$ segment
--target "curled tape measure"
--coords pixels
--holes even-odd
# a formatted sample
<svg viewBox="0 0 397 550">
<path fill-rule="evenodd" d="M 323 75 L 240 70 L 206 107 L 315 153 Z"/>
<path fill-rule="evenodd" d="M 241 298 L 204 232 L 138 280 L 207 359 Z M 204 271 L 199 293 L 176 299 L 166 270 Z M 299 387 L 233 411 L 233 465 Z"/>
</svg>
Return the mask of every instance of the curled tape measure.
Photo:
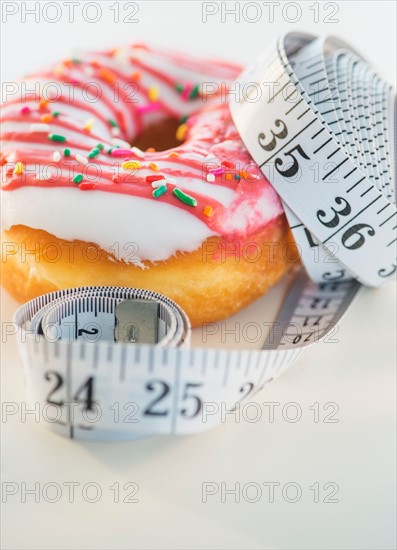
<svg viewBox="0 0 397 550">
<path fill-rule="evenodd" d="M 114 287 L 87 287 L 58 291 L 38 297 L 20 307 L 13 318 L 23 332 L 18 342 L 30 401 L 41 405 L 47 427 L 71 438 L 112 440 L 129 439 L 139 434 L 182 434 L 200 432 L 221 423 L 221 406 L 229 411 L 280 374 L 310 346 L 332 334 L 345 311 L 361 287 L 357 281 L 316 284 L 302 270 L 286 300 L 262 350 L 247 351 L 200 348 L 189 349 L 190 325 L 185 313 L 172 301 L 154 292 Z"/>
<path fill-rule="evenodd" d="M 393 148 L 396 138 L 395 115 L 395 96 L 391 87 L 379 77 L 363 59 L 343 42 L 334 38 L 322 39 L 298 33 L 290 33 L 278 41 L 277 47 L 264 55 L 242 75 L 240 82 L 241 98 L 230 105 L 234 122 L 249 152 L 282 198 L 287 216 L 307 270 L 313 280 L 344 280 L 352 277 L 369 286 L 380 286 L 396 272 L 397 213 L 395 203 L 396 164 Z M 337 260 L 332 269 L 324 271 L 324 262 L 328 257 Z"/>
<path fill-rule="evenodd" d="M 392 148 L 396 133 L 393 122 L 395 106 L 392 91 L 357 54 L 337 39 L 322 40 L 300 34 L 290 34 L 278 42 L 277 47 L 245 72 L 241 84 L 272 84 L 268 97 L 253 101 L 250 95 L 231 105 L 234 121 L 248 149 L 283 199 L 287 215 L 308 273 L 300 271 L 262 348 L 254 351 L 199 348 L 189 349 L 190 331 L 189 320 L 179 306 L 161 294 L 137 289 L 110 287 L 87 287 L 58 291 L 37 298 L 20 307 L 13 318 L 21 330 L 18 342 L 30 401 L 41 405 L 47 427 L 65 436 L 81 439 L 122 440 L 146 434 L 183 434 L 204 431 L 222 422 L 221 408 L 230 410 L 279 375 L 313 344 L 331 336 L 361 287 L 360 282 L 378 287 L 395 273 L 396 211 L 394 204 L 395 158 Z"/>
</svg>

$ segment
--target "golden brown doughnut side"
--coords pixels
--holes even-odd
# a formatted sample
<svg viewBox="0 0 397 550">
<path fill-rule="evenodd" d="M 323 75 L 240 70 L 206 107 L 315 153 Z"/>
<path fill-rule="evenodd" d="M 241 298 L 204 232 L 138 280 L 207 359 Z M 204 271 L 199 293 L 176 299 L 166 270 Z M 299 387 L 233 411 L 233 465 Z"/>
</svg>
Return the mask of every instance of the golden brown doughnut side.
<svg viewBox="0 0 397 550">
<path fill-rule="evenodd" d="M 284 216 L 280 216 L 261 233 L 252 235 L 244 242 L 227 242 L 217 237 L 208 238 L 196 251 L 189 253 L 179 253 L 165 261 L 156 263 L 144 262 L 146 269 L 117 259 L 94 244 L 81 241 L 65 241 L 46 232 L 20 225 L 14 226 L 3 232 L 2 284 L 15 299 L 24 302 L 42 294 L 60 289 L 92 285 L 104 285 L 138 287 L 159 292 L 173 299 L 185 310 L 194 326 L 223 319 L 237 312 L 243 307 L 262 295 L 281 278 L 298 259 L 297 249 Z"/>
</svg>

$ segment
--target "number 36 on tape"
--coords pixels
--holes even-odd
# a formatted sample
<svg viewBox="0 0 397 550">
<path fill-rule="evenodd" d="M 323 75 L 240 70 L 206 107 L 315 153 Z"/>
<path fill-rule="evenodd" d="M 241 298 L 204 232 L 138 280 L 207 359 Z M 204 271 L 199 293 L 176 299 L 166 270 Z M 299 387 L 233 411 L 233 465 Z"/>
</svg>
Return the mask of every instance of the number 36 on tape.
<svg viewBox="0 0 397 550">
<path fill-rule="evenodd" d="M 248 150 L 282 198 L 291 229 L 302 254 L 302 259 L 311 278 L 316 281 L 356 279 L 367 286 L 380 286 L 397 271 L 396 250 L 397 234 L 395 196 L 396 168 L 393 147 L 396 135 L 395 121 L 395 96 L 390 86 L 380 78 L 362 58 L 343 42 L 334 38 L 322 39 L 299 33 L 290 33 L 279 40 L 276 46 L 260 58 L 240 76 L 240 100 L 231 102 L 230 107 L 235 124 Z M 334 269 L 324 269 L 324 263 L 329 266 L 331 255 Z"/>
</svg>

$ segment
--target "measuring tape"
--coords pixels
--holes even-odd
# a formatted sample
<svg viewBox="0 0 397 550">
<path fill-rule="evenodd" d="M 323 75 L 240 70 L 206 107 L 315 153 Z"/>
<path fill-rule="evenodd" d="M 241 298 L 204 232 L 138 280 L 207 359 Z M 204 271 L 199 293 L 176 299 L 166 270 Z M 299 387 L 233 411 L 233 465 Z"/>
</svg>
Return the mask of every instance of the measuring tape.
<svg viewBox="0 0 397 550">
<path fill-rule="evenodd" d="M 295 282 L 262 349 L 253 351 L 199 348 L 189 349 L 190 325 L 184 312 L 169 299 L 154 292 L 114 287 L 86 287 L 59 291 L 41 296 L 21 306 L 13 317 L 21 331 L 18 341 L 30 401 L 40 404 L 46 426 L 63 435 L 75 438 L 111 440 L 128 439 L 139 434 L 180 434 L 200 432 L 221 422 L 222 410 L 232 410 L 241 401 L 252 395 L 281 373 L 311 345 L 327 337 L 331 339 L 343 314 L 361 287 L 357 281 L 316 284 L 302 271 Z M 150 325 L 150 315 L 160 326 L 157 343 L 126 343 L 118 338 L 119 310 L 126 316 L 121 332 L 128 334 L 128 327 L 142 324 L 142 302 L 150 306 L 145 314 Z M 134 304 L 138 304 L 138 315 L 134 314 Z"/>
<path fill-rule="evenodd" d="M 244 72 L 239 80 L 241 93 L 239 100 L 230 104 L 233 120 L 249 152 L 282 198 L 289 223 L 307 270 L 314 281 L 343 280 L 352 277 L 369 286 L 380 286 L 396 272 L 397 212 L 394 202 L 395 197 L 396 169 L 393 147 L 396 138 L 395 115 L 395 96 L 391 87 L 378 76 L 362 58 L 343 42 L 334 38 L 322 39 L 299 33 L 290 33 L 278 41 L 277 45 Z M 327 268 L 330 261 L 334 263 L 331 270 Z"/>
<path fill-rule="evenodd" d="M 306 269 L 299 272 L 262 348 L 257 350 L 189 349 L 191 331 L 188 318 L 178 305 L 162 295 L 144 290 L 113 287 L 86 287 L 58 291 L 38 297 L 19 308 L 13 319 L 20 329 L 18 343 L 30 401 L 40 405 L 45 426 L 61 434 L 76 439 L 124 440 L 148 434 L 183 434 L 203 431 L 220 423 L 226 411 L 233 410 L 285 370 L 309 347 L 322 340 L 331 341 L 344 314 L 362 287 L 360 282 L 376 287 L 389 279 L 397 269 L 394 250 L 396 224 L 394 200 L 395 162 L 392 146 L 396 132 L 392 122 L 394 98 L 390 89 L 355 52 L 336 39 L 322 40 L 294 33 L 279 41 L 275 50 L 262 58 L 245 72 L 240 83 L 249 93 L 231 106 L 234 121 L 249 151 L 280 194 Z M 270 90 L 267 98 L 254 99 L 252 82 Z"/>
</svg>

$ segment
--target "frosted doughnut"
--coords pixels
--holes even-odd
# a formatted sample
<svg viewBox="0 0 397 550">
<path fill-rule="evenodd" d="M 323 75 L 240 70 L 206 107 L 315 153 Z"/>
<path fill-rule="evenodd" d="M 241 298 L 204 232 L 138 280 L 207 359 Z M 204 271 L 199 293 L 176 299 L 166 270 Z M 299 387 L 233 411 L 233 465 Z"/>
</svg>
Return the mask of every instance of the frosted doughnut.
<svg viewBox="0 0 397 550">
<path fill-rule="evenodd" d="M 3 210 L 2 283 L 12 296 L 21 301 L 58 289 L 89 285 L 115 285 L 145 288 L 160 292 L 175 300 L 186 311 L 194 325 L 218 320 L 232 314 L 264 293 L 285 273 L 297 257 L 279 198 L 245 148 L 231 119 L 226 101 L 227 86 L 238 76 L 241 68 L 231 63 L 193 58 L 139 45 L 118 50 L 85 53 L 24 79 L 16 96 L 9 97 L 3 108 L 1 146 L 3 170 L 2 195 Z"/>
</svg>

